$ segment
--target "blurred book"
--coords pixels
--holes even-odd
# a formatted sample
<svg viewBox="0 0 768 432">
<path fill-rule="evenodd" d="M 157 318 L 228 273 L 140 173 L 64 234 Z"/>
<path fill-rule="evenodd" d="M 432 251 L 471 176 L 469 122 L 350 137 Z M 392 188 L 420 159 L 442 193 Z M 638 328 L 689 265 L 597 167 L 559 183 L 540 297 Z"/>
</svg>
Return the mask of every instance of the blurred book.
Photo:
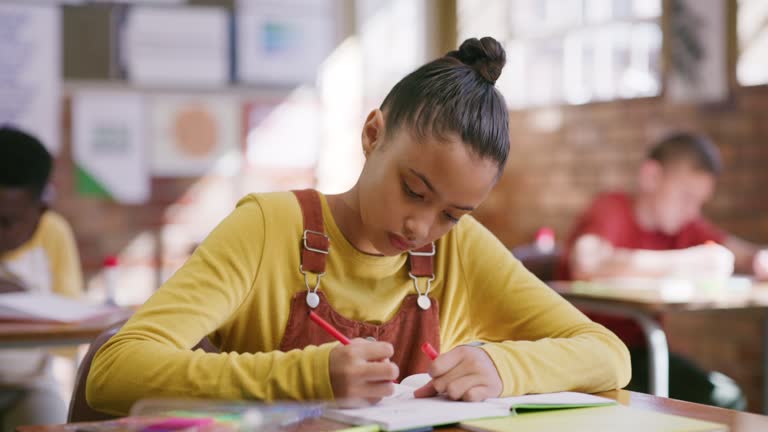
<svg viewBox="0 0 768 432">
<path fill-rule="evenodd" d="M 48 294 L 23 292 L 0 294 L 0 321 L 58 322 L 63 323 L 79 322 L 103 316 L 114 311 L 115 307 L 91 304 L 83 301 L 61 296 L 54 294 Z"/>
</svg>

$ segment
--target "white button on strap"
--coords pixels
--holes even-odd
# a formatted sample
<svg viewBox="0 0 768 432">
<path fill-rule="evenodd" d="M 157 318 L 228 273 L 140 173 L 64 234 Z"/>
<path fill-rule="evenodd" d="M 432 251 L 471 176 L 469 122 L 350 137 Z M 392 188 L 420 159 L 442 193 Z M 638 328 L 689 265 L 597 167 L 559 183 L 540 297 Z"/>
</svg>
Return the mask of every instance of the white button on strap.
<svg viewBox="0 0 768 432">
<path fill-rule="evenodd" d="M 431 301 L 429 297 L 424 294 L 420 294 L 417 299 L 417 303 L 420 308 L 424 310 L 428 310 L 429 309 L 431 305 Z"/>
<path fill-rule="evenodd" d="M 306 301 L 308 306 L 313 309 L 317 307 L 318 306 L 320 301 L 319 296 L 316 292 L 308 291 L 306 297 Z"/>
</svg>

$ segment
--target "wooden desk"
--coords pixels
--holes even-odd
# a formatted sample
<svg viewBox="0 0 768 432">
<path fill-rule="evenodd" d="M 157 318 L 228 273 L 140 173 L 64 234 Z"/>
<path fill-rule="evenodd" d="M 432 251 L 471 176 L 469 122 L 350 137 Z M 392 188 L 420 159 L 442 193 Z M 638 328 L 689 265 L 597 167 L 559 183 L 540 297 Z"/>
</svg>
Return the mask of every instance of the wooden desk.
<svg viewBox="0 0 768 432">
<path fill-rule="evenodd" d="M 115 312 L 95 319 L 74 323 L 44 323 L 22 322 L 0 322 L 0 349 L 63 346 L 69 346 L 89 343 L 102 332 L 118 322 L 128 319 L 135 311 L 136 307 L 123 307 L 115 310 Z"/>
<path fill-rule="evenodd" d="M 655 396 L 668 397 L 669 353 L 666 334 L 657 321 L 656 317 L 665 313 L 683 311 L 768 309 L 768 284 L 754 284 L 750 289 L 744 290 L 709 293 L 698 292 L 689 298 L 682 299 L 666 298 L 656 291 L 622 287 L 620 282 L 599 282 L 595 283 L 552 281 L 547 284 L 582 310 L 628 317 L 637 322 L 643 331 L 649 348 L 649 368 L 650 390 Z M 768 414 L 768 355 L 764 354 L 763 367 L 763 391 L 764 395 L 763 412 Z M 768 319 L 763 324 L 764 328 L 762 344 L 764 348 L 764 352 L 768 352 Z"/>
<path fill-rule="evenodd" d="M 760 415 L 730 410 L 664 398 L 623 390 L 617 390 L 598 394 L 618 401 L 620 404 L 640 409 L 678 415 L 728 425 L 730 432 L 747 432 L 768 431 L 768 417 Z M 328 431 L 346 428 L 349 426 L 323 419 L 313 419 L 284 430 L 288 431 L 303 432 Z M 76 432 L 83 422 L 63 425 L 23 426 L 18 428 L 18 432 Z M 441 432 L 463 431 L 458 426 L 437 428 L 435 429 Z M 96 426 L 99 422 L 89 423 Z"/>
</svg>

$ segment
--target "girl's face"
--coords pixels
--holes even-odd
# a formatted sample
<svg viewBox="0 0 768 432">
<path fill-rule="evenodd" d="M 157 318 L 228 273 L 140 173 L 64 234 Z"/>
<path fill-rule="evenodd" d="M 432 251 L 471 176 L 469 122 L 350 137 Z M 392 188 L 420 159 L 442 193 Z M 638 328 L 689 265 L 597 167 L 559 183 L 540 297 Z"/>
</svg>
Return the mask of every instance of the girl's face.
<svg viewBox="0 0 768 432">
<path fill-rule="evenodd" d="M 34 234 L 45 207 L 30 191 L 19 187 L 5 187 L 0 187 L 0 255 L 18 248 L 30 239 Z"/>
<path fill-rule="evenodd" d="M 363 130 L 363 148 L 367 158 L 358 183 L 360 214 L 366 244 L 363 250 L 390 256 L 431 243 L 445 234 L 457 223 L 460 218 L 474 210 L 488 195 L 495 183 L 498 171 L 498 163 L 488 158 L 482 158 L 472 153 L 471 148 L 456 137 L 446 140 L 440 140 L 433 137 L 419 139 L 404 127 L 394 133 L 384 134 L 384 119 L 381 111 L 375 110 L 369 115 Z"/>
</svg>

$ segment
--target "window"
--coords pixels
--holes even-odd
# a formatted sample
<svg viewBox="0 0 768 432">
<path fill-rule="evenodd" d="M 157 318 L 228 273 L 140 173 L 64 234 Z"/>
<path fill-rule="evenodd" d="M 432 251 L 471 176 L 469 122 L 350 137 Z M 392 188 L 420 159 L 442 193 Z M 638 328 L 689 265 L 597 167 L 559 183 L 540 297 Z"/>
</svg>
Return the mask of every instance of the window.
<svg viewBox="0 0 768 432">
<path fill-rule="evenodd" d="M 737 65 L 737 80 L 742 85 L 751 85 L 768 84 L 768 3 L 764 0 L 738 0 L 737 28 L 739 43 L 739 57 Z"/>
<path fill-rule="evenodd" d="M 498 83 L 511 109 L 556 104 L 574 104 L 658 95 L 661 87 L 660 66 L 662 36 L 660 26 L 661 0 L 458 0 L 458 32 L 460 39 L 490 35 L 503 42 L 507 51 L 507 65 Z"/>
</svg>

